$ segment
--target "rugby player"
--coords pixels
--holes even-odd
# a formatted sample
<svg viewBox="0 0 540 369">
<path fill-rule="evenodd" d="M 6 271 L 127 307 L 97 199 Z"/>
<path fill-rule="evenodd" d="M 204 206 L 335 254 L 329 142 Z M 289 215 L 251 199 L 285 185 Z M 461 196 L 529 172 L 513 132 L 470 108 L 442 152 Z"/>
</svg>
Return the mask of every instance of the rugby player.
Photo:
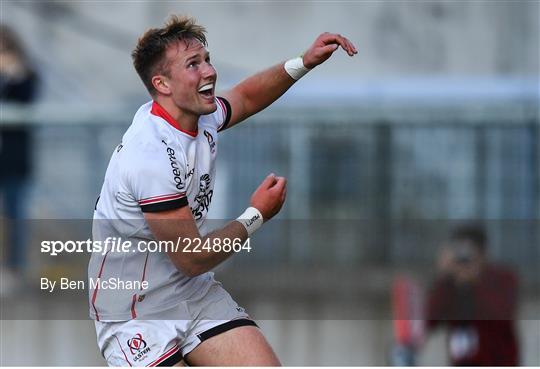
<svg viewBox="0 0 540 369">
<path fill-rule="evenodd" d="M 94 213 L 93 239 L 102 241 L 112 236 L 133 242 L 193 240 L 203 245 L 209 241 L 226 244 L 233 240 L 246 241 L 254 231 L 280 211 L 286 197 L 286 179 L 272 174 L 268 175 L 252 195 L 250 205 L 243 214 L 220 229 L 208 232 L 205 220 L 213 193 L 218 137 L 218 132 L 230 128 L 270 105 L 311 69 L 324 62 L 340 47 L 351 56 L 357 53 L 355 46 L 340 34 L 322 33 L 302 56 L 274 66 L 246 79 L 219 97 L 215 95 L 217 74 L 210 60 L 204 28 L 188 17 L 172 16 L 163 28 L 149 30 L 140 38 L 132 55 L 135 68 L 153 99 L 137 110 L 132 123 L 112 155 Z M 143 290 L 100 290 L 99 283 L 89 291 L 90 315 L 95 322 L 99 347 L 108 364 L 114 366 L 227 365 L 273 366 L 281 363 L 256 325 L 214 278 L 210 270 L 232 255 L 232 250 L 191 252 L 181 249 L 153 253 L 134 249 L 127 253 L 109 252 L 92 254 L 89 266 L 89 278 L 147 281 L 148 288 Z"/>
</svg>

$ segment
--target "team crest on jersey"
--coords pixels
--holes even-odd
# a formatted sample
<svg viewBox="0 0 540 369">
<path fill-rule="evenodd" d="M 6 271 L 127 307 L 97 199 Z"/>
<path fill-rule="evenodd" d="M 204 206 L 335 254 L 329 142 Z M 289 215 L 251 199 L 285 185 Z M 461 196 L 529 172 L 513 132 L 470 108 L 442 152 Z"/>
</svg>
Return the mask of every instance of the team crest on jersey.
<svg viewBox="0 0 540 369">
<path fill-rule="evenodd" d="M 197 195 L 194 200 L 196 204 L 192 209 L 192 214 L 196 220 L 202 219 L 204 213 L 208 211 L 212 198 L 213 194 L 213 190 L 210 190 L 211 178 L 209 174 L 205 174 L 200 177 L 199 184 L 199 191 Z"/>
<path fill-rule="evenodd" d="M 213 154 L 215 153 L 215 146 L 216 144 L 212 135 L 206 130 L 204 130 L 204 134 L 208 141 L 212 155 Z"/>
<path fill-rule="evenodd" d="M 128 346 L 133 357 L 133 361 L 139 361 L 145 359 L 147 355 L 151 350 L 148 346 L 146 341 L 145 341 L 140 333 L 138 333 L 133 337 L 127 341 L 127 346 Z"/>
</svg>

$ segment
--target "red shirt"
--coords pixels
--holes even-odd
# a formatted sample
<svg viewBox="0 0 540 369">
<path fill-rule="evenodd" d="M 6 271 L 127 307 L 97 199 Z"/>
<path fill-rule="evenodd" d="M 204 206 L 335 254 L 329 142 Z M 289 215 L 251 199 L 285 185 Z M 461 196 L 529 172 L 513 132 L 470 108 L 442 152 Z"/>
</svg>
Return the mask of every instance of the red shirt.
<svg viewBox="0 0 540 369">
<path fill-rule="evenodd" d="M 427 310 L 428 322 L 428 328 L 433 328 L 439 325 L 444 324 L 448 326 L 448 350 L 452 365 L 495 366 L 517 366 L 519 362 L 518 344 L 514 325 L 517 303 L 517 276 L 511 271 L 500 266 L 486 265 L 478 281 L 468 286 L 457 286 L 451 278 L 441 278 L 436 281 L 429 294 Z"/>
</svg>

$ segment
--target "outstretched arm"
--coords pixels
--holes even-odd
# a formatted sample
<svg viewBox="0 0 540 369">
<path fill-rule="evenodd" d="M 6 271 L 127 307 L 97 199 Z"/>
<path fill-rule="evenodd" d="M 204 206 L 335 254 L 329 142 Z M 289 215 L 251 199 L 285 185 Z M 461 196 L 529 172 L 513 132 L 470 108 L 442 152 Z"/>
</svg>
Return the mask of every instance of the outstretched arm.
<svg viewBox="0 0 540 369">
<path fill-rule="evenodd" d="M 231 105 L 232 113 L 228 128 L 242 121 L 252 115 L 266 108 L 286 92 L 296 81 L 295 79 L 288 74 L 283 62 L 256 74 L 244 80 L 222 95 L 228 100 Z M 357 50 L 353 44 L 346 38 L 338 34 L 322 33 L 315 41 L 307 51 L 302 55 L 302 62 L 306 68 L 311 69 L 324 62 L 336 51 L 339 46 L 351 56 L 356 54 Z"/>
</svg>

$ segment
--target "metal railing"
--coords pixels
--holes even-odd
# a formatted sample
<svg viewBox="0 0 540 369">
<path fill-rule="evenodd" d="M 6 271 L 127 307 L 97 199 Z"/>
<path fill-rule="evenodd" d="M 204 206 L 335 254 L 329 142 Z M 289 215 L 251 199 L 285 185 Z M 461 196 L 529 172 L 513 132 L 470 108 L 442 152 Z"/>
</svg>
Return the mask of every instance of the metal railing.
<svg viewBox="0 0 540 369">
<path fill-rule="evenodd" d="M 280 243 L 251 257 L 250 263 L 327 263 L 339 265 L 355 265 L 359 263 L 424 265 L 433 261 L 437 246 L 455 221 L 471 219 L 485 221 L 492 241 L 491 253 L 497 258 L 517 265 L 533 274 L 540 263 L 539 239 L 540 197 L 540 163 L 538 110 L 536 104 L 509 103 L 505 104 L 473 104 L 450 107 L 434 106 L 357 106 L 311 109 L 283 107 L 273 108 L 224 133 L 220 136 L 217 182 L 210 217 L 217 219 L 231 219 L 245 208 L 252 192 L 267 173 L 273 171 L 289 178 L 288 202 L 275 222 L 276 232 L 261 232 L 259 242 Z M 26 121 L 34 132 L 34 175 L 32 180 L 29 215 L 35 218 L 90 219 L 110 155 L 130 122 L 134 109 L 63 108 L 38 106 L 33 111 L 2 108 L 2 125 L 7 129 Z M 283 237 L 277 241 L 276 231 Z"/>
</svg>

